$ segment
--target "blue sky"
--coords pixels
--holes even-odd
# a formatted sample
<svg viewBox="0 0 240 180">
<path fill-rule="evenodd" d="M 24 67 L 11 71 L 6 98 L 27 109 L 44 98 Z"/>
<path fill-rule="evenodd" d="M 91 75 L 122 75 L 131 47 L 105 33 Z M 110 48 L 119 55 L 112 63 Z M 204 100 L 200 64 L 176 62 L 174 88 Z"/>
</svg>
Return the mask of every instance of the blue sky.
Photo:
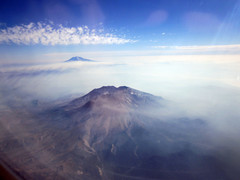
<svg viewBox="0 0 240 180">
<path fill-rule="evenodd" d="M 78 54 L 81 56 L 81 52 L 130 51 L 135 55 L 136 51 L 149 53 L 152 52 L 159 55 L 164 54 L 215 53 L 226 53 L 235 54 L 239 52 L 240 48 L 240 0 L 186 0 L 182 1 L 176 0 L 75 0 L 44 0 L 40 1 L 26 0 L 2 0 L 0 3 L 0 44 L 1 62 L 23 61 L 40 61 L 44 59 L 51 61 L 45 54 L 69 53 Z"/>
</svg>

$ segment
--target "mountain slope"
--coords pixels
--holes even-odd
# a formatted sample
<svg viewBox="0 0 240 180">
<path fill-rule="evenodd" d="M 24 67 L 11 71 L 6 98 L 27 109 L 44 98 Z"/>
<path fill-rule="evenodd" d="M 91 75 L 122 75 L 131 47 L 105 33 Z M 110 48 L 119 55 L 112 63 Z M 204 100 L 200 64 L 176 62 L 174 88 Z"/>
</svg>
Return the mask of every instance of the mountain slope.
<svg viewBox="0 0 240 180">
<path fill-rule="evenodd" d="M 184 117 L 168 117 L 168 119 L 164 119 L 160 110 L 164 108 L 168 108 L 166 101 L 162 98 L 127 87 L 123 86 L 117 88 L 113 86 L 105 86 L 101 88 L 93 90 L 84 96 L 73 100 L 62 106 L 58 106 L 36 114 L 21 112 L 1 114 L 2 118 L 8 123 L 7 129 L 1 128 L 2 138 L 0 142 L 0 153 L 6 155 L 2 157 L 15 169 L 13 170 L 17 172 L 27 179 L 123 179 L 225 179 L 229 179 L 229 173 L 235 177 L 239 174 L 232 170 L 217 155 L 219 151 L 212 144 L 206 132 L 210 132 L 208 125 L 204 120 L 198 119 L 191 119 Z"/>
<path fill-rule="evenodd" d="M 149 116 L 150 112 L 158 110 L 164 107 L 166 103 L 164 99 L 124 86 L 117 88 L 113 86 L 106 86 L 92 91 L 83 97 L 71 101 L 68 105 L 55 109 L 54 117 L 58 119 L 60 125 L 67 124 L 68 128 L 76 128 L 84 146 L 88 148 L 100 161 L 101 177 L 104 179 L 116 179 L 120 178 L 127 179 L 134 177 L 164 179 L 171 177 L 171 179 L 181 179 L 192 178 L 200 174 L 204 177 L 208 177 L 208 171 L 210 164 L 220 165 L 216 159 L 212 159 L 202 154 L 205 151 L 199 143 L 204 137 L 203 132 L 207 125 L 201 120 L 190 120 L 186 118 L 173 121 L 161 121 L 161 117 L 157 116 Z M 210 172 L 210 177 L 215 178 L 220 176 Z M 198 149 L 198 154 L 194 151 Z M 211 168 L 215 170 L 216 166 Z"/>
</svg>

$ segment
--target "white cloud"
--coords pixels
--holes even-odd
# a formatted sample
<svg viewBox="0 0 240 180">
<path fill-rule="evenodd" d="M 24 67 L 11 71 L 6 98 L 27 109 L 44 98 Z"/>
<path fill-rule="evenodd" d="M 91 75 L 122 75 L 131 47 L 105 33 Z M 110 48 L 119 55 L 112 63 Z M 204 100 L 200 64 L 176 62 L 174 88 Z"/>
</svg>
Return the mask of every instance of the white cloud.
<svg viewBox="0 0 240 180">
<path fill-rule="evenodd" d="M 191 50 L 224 50 L 222 51 L 227 50 L 240 50 L 240 44 L 235 44 L 233 45 L 220 45 L 204 46 L 176 46 L 176 49 Z"/>
<path fill-rule="evenodd" d="M 122 44 L 126 43 L 135 42 L 135 41 L 118 37 L 112 34 L 106 33 L 105 34 L 100 30 L 94 29 L 90 29 L 86 26 L 82 27 L 65 27 L 60 24 L 57 28 L 50 24 L 46 24 L 37 22 L 39 23 L 31 23 L 27 25 L 23 25 L 5 28 L 0 30 L 0 44 L 9 43 L 29 45 L 39 44 L 46 45 L 62 45 L 85 44 L 83 45 L 92 44 Z"/>
<path fill-rule="evenodd" d="M 162 49 L 169 51 L 188 52 L 196 53 L 199 52 L 215 52 L 232 53 L 239 53 L 240 51 L 240 44 L 234 44 L 232 45 L 217 45 L 199 46 L 153 46 L 153 48 Z"/>
</svg>

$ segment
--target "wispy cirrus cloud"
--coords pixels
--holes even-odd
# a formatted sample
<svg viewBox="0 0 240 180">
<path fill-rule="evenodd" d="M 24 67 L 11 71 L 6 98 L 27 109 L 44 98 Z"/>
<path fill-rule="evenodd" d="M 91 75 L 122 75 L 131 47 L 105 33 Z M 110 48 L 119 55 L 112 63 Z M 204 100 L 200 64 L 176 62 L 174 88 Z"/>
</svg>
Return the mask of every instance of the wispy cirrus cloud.
<svg viewBox="0 0 240 180">
<path fill-rule="evenodd" d="M 134 42 L 134 41 L 129 39 L 125 39 L 109 33 L 105 33 L 102 29 L 96 30 L 98 29 L 91 29 L 87 26 L 77 27 L 65 27 L 61 25 L 56 27 L 52 24 L 48 24 L 37 22 L 39 23 L 31 23 L 27 25 L 22 25 L 11 27 L 6 28 L 0 30 L 0 44 L 5 44 L 3 43 L 12 44 L 10 43 L 16 44 L 33 45 L 37 44 L 46 45 L 72 45 L 81 44 L 85 45 L 92 44 L 122 44 Z"/>
</svg>

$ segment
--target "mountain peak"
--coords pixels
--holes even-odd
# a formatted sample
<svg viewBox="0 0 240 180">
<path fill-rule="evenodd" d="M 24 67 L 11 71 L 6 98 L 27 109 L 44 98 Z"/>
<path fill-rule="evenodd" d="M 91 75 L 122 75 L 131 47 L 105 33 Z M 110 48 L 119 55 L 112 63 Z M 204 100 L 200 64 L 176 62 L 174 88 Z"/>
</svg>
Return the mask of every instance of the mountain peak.
<svg viewBox="0 0 240 180">
<path fill-rule="evenodd" d="M 106 103 L 112 107 L 114 106 L 117 107 L 120 105 L 125 107 L 129 109 L 134 108 L 132 109 L 148 106 L 152 106 L 159 105 L 159 102 L 163 99 L 160 97 L 158 97 L 151 94 L 136 90 L 126 86 L 121 86 L 117 87 L 113 86 L 103 86 L 100 88 L 94 89 L 84 96 L 76 99 L 72 101 L 69 105 L 67 109 L 71 109 L 72 107 L 75 109 L 81 108 L 81 107 L 89 102 L 91 102 L 91 104 L 97 104 L 98 107 L 105 107 Z"/>
<path fill-rule="evenodd" d="M 66 62 L 94 62 L 94 60 L 87 59 L 77 56 L 71 58 L 70 59 L 65 61 Z"/>
<path fill-rule="evenodd" d="M 105 137 L 109 136 L 109 138 L 112 134 L 124 132 L 127 130 L 131 131 L 132 127 L 141 127 L 143 123 L 144 117 L 146 116 L 148 109 L 152 110 L 161 108 L 164 103 L 161 98 L 141 91 L 136 90 L 126 86 L 114 87 L 116 86 L 103 86 L 93 90 L 84 96 L 83 96 L 72 101 L 65 106 L 61 107 L 56 111 L 61 113 L 59 114 L 64 114 L 68 117 L 72 117 L 75 125 L 79 125 L 85 142 L 90 145 L 97 144 L 101 143 Z"/>
</svg>

